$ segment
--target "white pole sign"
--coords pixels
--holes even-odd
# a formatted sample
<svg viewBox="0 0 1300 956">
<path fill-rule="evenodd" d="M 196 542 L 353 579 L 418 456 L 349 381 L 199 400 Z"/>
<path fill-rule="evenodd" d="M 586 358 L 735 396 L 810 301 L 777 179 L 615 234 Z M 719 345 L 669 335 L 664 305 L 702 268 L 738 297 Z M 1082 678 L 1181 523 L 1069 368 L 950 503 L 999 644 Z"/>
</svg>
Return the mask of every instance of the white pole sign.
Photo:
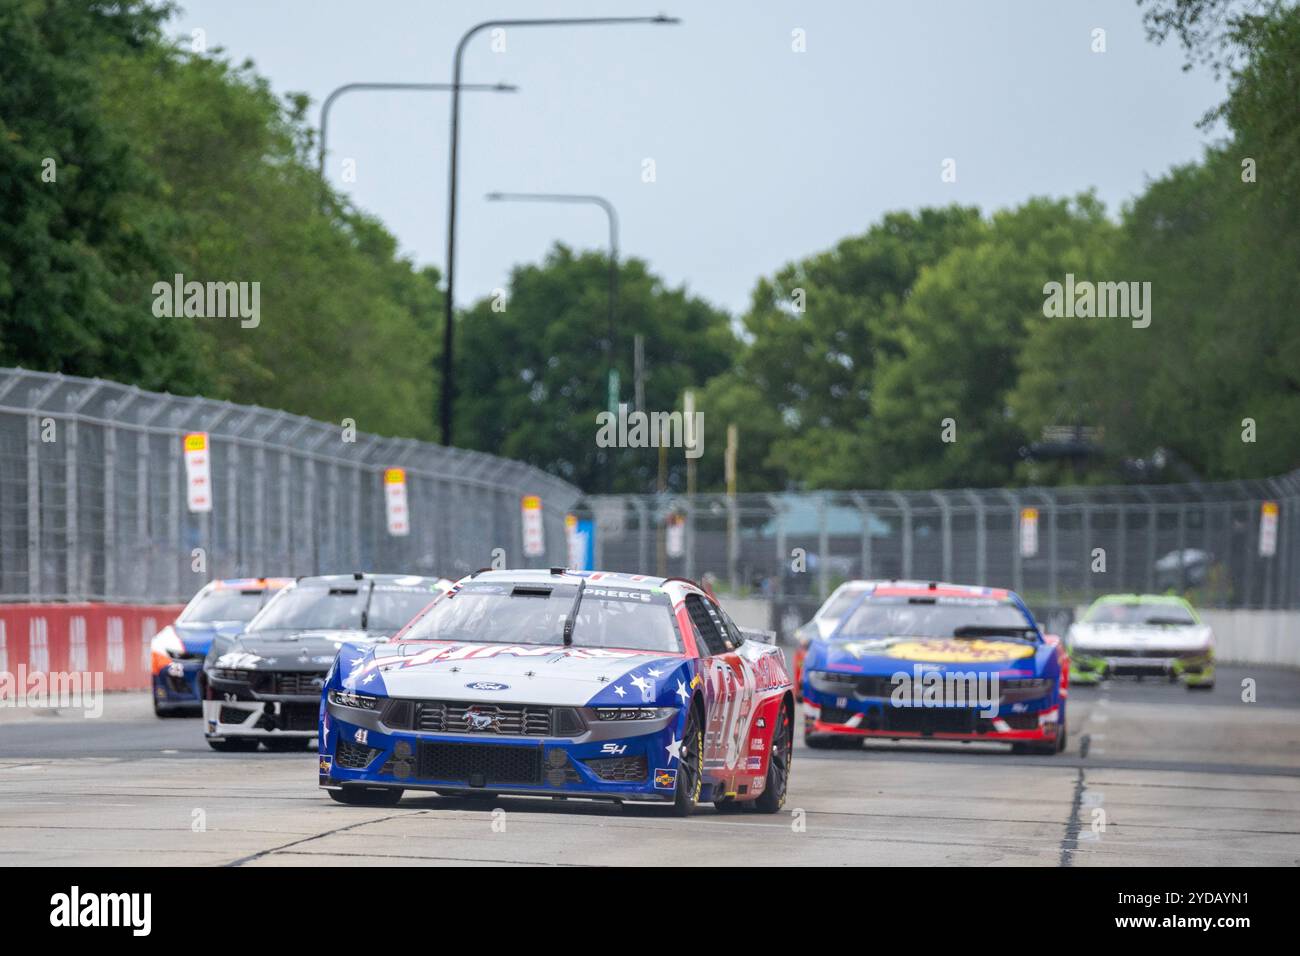
<svg viewBox="0 0 1300 956">
<path fill-rule="evenodd" d="M 392 536 L 405 536 L 409 534 L 409 517 L 405 471 L 401 468 L 389 468 L 384 471 L 384 483 L 388 533 Z"/>
<path fill-rule="evenodd" d="M 1277 547 L 1279 508 L 1278 503 L 1274 501 L 1266 501 L 1261 504 L 1259 538 L 1259 556 L 1264 557 L 1272 557 L 1276 555 Z"/>
<path fill-rule="evenodd" d="M 675 513 L 669 515 L 667 519 L 665 548 L 668 557 L 679 558 L 685 554 L 685 520 L 683 515 Z"/>
<path fill-rule="evenodd" d="M 1039 513 L 1036 508 L 1023 508 L 1020 513 L 1020 552 L 1022 557 L 1035 557 L 1038 551 L 1038 523 Z"/>
<path fill-rule="evenodd" d="M 532 557 L 539 557 L 545 555 L 544 531 L 542 506 L 540 497 L 532 495 L 522 497 L 522 522 L 523 548 L 525 556 Z"/>
<path fill-rule="evenodd" d="M 212 511 L 211 477 L 208 435 L 202 432 L 186 433 L 183 441 L 187 488 L 188 510 L 196 513 Z"/>
</svg>

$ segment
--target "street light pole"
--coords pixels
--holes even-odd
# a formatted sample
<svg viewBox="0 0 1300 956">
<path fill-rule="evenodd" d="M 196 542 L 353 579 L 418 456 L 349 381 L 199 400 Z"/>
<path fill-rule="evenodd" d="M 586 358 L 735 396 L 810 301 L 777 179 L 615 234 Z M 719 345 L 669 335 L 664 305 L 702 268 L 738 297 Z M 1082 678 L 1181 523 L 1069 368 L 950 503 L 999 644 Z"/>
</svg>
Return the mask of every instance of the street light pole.
<svg viewBox="0 0 1300 956">
<path fill-rule="evenodd" d="M 513 193 L 491 192 L 485 198 L 490 201 L 560 203 L 597 205 L 604 210 L 608 218 L 609 227 L 607 329 L 605 348 L 607 364 L 607 386 L 608 406 L 611 413 L 617 414 L 616 326 L 615 315 L 617 296 L 619 243 L 617 214 L 613 204 L 603 197 L 589 194 L 538 193 Z M 612 491 L 612 468 L 605 466 L 605 491 Z"/>
<path fill-rule="evenodd" d="M 615 208 L 606 198 L 597 195 L 553 193 L 511 193 L 493 192 L 486 195 L 488 201 L 559 203 L 596 205 L 603 209 L 608 218 L 609 232 L 609 265 L 606 350 L 607 366 L 611 378 L 615 374 L 616 336 L 615 314 L 617 297 L 619 242 L 619 222 Z"/>
<path fill-rule="evenodd" d="M 453 85 L 442 83 L 397 83 L 375 82 L 356 82 L 342 85 L 331 92 L 322 103 L 320 118 L 320 140 L 318 154 L 318 167 L 320 175 L 324 178 L 327 147 L 328 121 L 330 108 L 338 97 L 348 92 L 359 91 L 423 91 L 450 92 Z M 517 87 L 503 83 L 495 84 L 466 84 L 461 88 L 472 91 L 505 92 L 517 92 Z"/>
<path fill-rule="evenodd" d="M 648 24 L 662 25 L 677 24 L 680 20 L 662 15 L 651 17 L 550 18 L 540 19 L 508 19 L 484 21 L 470 28 L 458 42 L 454 55 L 450 128 L 449 191 L 446 269 L 447 278 L 444 308 L 444 325 L 440 411 L 442 445 L 451 447 L 453 439 L 453 406 L 455 398 L 454 367 L 454 309 L 455 253 L 458 170 L 459 94 L 463 55 L 468 43 L 477 33 L 489 28 L 520 28 L 558 26 L 586 26 Z"/>
</svg>

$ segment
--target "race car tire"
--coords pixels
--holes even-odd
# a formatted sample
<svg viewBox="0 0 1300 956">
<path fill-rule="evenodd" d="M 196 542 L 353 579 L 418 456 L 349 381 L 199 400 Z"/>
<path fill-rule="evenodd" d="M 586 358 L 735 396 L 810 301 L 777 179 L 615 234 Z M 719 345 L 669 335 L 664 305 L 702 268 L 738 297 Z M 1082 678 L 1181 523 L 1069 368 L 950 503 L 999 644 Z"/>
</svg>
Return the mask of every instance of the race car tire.
<svg viewBox="0 0 1300 956">
<path fill-rule="evenodd" d="M 168 719 L 178 717 L 184 712 L 179 709 L 167 708 L 160 707 L 156 699 L 153 703 L 153 709 L 156 717 L 164 719 Z"/>
<path fill-rule="evenodd" d="M 275 752 L 299 752 L 307 750 L 311 742 L 311 738 L 270 738 L 263 741 L 268 751 Z"/>
<path fill-rule="evenodd" d="M 258 749 L 258 740 L 254 738 L 228 738 L 221 740 L 208 739 L 207 743 L 212 750 L 220 752 L 252 752 Z"/>
<path fill-rule="evenodd" d="M 396 806 L 402 797 L 404 790 L 397 788 L 368 788 L 360 786 L 345 786 L 341 789 L 327 791 L 331 799 L 337 802 L 354 806 L 384 807 L 391 806 Z"/>
<path fill-rule="evenodd" d="M 764 791 L 754 802 L 757 810 L 763 813 L 775 813 L 780 811 L 785 803 L 788 786 L 793 747 L 792 719 L 786 707 L 782 706 L 772 737 L 768 770 Z"/>
<path fill-rule="evenodd" d="M 1192 683 L 1186 683 L 1185 686 L 1189 691 L 1200 690 L 1211 690 L 1214 688 L 1214 684 L 1213 680 L 1208 682 Z"/>
<path fill-rule="evenodd" d="M 814 749 L 836 749 L 841 750 L 861 748 L 862 740 L 856 735 L 821 735 L 805 733 L 804 738 L 805 746 Z"/>
<path fill-rule="evenodd" d="M 684 817 L 693 813 L 701 797 L 703 778 L 703 731 L 698 707 L 692 706 L 689 710 L 682 739 L 673 807 L 674 815 Z"/>
</svg>

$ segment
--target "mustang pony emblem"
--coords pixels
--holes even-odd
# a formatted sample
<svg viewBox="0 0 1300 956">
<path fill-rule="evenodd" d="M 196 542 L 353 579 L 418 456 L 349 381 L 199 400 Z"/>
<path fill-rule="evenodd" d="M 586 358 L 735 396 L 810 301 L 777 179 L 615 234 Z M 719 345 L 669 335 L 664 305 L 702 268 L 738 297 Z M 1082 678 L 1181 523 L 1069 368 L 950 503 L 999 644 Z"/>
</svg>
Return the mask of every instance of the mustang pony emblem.
<svg viewBox="0 0 1300 956">
<path fill-rule="evenodd" d="M 498 730 L 499 718 L 497 714 L 483 711 L 476 707 L 472 706 L 465 711 L 464 718 L 467 730 L 474 731 Z"/>
</svg>

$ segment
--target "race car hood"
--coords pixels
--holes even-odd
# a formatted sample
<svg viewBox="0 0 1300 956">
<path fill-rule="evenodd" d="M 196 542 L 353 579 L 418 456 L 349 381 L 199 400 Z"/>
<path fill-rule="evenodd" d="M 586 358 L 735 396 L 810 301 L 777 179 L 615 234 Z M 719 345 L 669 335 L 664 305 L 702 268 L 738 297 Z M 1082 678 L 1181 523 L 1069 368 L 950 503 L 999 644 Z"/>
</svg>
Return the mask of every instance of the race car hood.
<svg viewBox="0 0 1300 956">
<path fill-rule="evenodd" d="M 689 697 L 693 685 L 686 658 L 658 653 L 558 645 L 517 645 L 419 641 L 343 647 L 338 660 L 340 686 L 362 693 L 394 697 L 514 702 L 579 706 L 678 706 Z"/>
<path fill-rule="evenodd" d="M 815 642 L 805 663 L 805 671 L 820 670 L 888 676 L 916 665 L 942 670 L 950 665 L 959 667 L 964 672 L 1018 672 L 1037 673 L 1049 653 L 1050 645 L 995 638 L 970 639 L 891 636 L 887 637 L 857 637 Z"/>
<path fill-rule="evenodd" d="M 246 627 L 245 622 L 198 622 L 182 623 L 173 623 L 172 628 L 187 653 L 194 655 L 205 655 L 214 640 L 218 636 L 228 638 L 236 636 Z"/>
<path fill-rule="evenodd" d="M 262 630 L 239 636 L 222 649 L 215 663 L 215 667 L 234 667 L 251 670 L 302 671 L 323 671 L 333 662 L 337 653 L 346 644 L 371 643 L 387 635 L 357 630 L 320 630 L 308 631 L 286 630 Z"/>
<path fill-rule="evenodd" d="M 1071 627 L 1068 637 L 1069 647 L 1081 650 L 1123 650 L 1153 653 L 1196 650 L 1210 646 L 1214 642 L 1209 625 L 1131 625 L 1078 623 Z"/>
</svg>

